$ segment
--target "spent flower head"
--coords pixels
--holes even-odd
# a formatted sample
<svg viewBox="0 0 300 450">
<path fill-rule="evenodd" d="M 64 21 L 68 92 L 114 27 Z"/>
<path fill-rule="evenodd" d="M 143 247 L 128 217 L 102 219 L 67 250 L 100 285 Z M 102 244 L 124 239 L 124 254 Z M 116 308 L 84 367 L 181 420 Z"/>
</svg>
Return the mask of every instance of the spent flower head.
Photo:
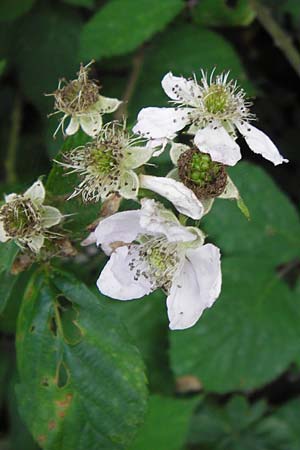
<svg viewBox="0 0 300 450">
<path fill-rule="evenodd" d="M 162 81 L 162 87 L 171 100 L 175 107 L 171 108 L 145 108 L 140 111 L 137 123 L 133 131 L 155 142 L 163 142 L 167 139 L 172 140 L 178 132 L 188 126 L 187 132 L 195 135 L 194 142 L 201 152 L 210 154 L 212 160 L 228 165 L 235 165 L 241 158 L 240 148 L 236 142 L 237 131 L 244 137 L 250 149 L 277 165 L 287 161 L 280 154 L 273 142 L 260 130 L 248 122 L 256 118 L 249 110 L 251 104 L 246 98 L 244 90 L 238 87 L 237 83 L 229 78 L 229 71 L 216 76 L 213 71 L 210 77 L 202 71 L 202 77 L 199 84 L 195 78 L 189 79 L 174 76 L 171 72 L 167 73 Z"/>
<path fill-rule="evenodd" d="M 134 170 L 146 163 L 152 157 L 153 149 L 142 145 L 141 139 L 133 136 L 127 131 L 125 123 L 110 122 L 106 124 L 94 139 L 83 146 L 79 146 L 68 153 L 64 155 L 64 162 L 57 162 L 71 171 L 69 173 L 78 173 L 79 177 L 81 181 L 69 198 L 79 195 L 81 195 L 84 202 L 97 202 L 105 199 L 113 193 L 118 193 L 123 197 L 127 199 L 136 198 L 139 187 L 139 179 Z"/>
<path fill-rule="evenodd" d="M 58 87 L 53 93 L 48 95 L 53 95 L 55 100 L 54 107 L 56 112 L 52 114 L 62 113 L 63 114 L 58 127 L 54 134 L 55 135 L 61 127 L 62 131 L 68 135 L 72 135 L 76 133 L 80 126 L 84 132 L 90 136 L 95 136 L 100 130 L 102 126 L 102 114 L 111 113 L 115 111 L 121 103 L 118 99 L 105 97 L 99 94 L 100 87 L 96 81 L 89 79 L 88 75 L 92 62 L 85 66 L 81 64 L 77 79 L 69 81 L 63 79 L 59 81 Z M 69 125 L 65 128 L 65 120 L 70 117 Z"/>
<path fill-rule="evenodd" d="M 62 216 L 59 210 L 51 206 L 44 205 L 45 191 L 42 181 L 38 180 L 22 195 L 13 193 L 5 196 L 5 202 L 0 209 L 0 241 L 5 242 L 13 240 L 23 248 L 29 248 L 33 253 L 38 253 L 43 245 L 45 238 L 55 236 L 48 229 L 57 224 L 62 220 Z"/>
<path fill-rule="evenodd" d="M 99 290 L 104 294 L 119 300 L 129 300 L 142 297 L 159 288 L 163 289 L 168 295 L 167 300 L 168 313 L 171 329 L 182 329 L 190 327 L 195 324 L 202 314 L 205 308 L 210 307 L 219 296 L 221 285 L 220 253 L 218 248 L 211 244 L 204 245 L 204 235 L 198 228 L 182 226 L 172 212 L 153 200 L 143 198 L 141 210 L 121 212 L 101 221 L 95 230 L 96 242 L 110 255 L 110 259 L 101 273 L 97 283 Z M 117 241 L 117 247 L 113 244 Z"/>
</svg>

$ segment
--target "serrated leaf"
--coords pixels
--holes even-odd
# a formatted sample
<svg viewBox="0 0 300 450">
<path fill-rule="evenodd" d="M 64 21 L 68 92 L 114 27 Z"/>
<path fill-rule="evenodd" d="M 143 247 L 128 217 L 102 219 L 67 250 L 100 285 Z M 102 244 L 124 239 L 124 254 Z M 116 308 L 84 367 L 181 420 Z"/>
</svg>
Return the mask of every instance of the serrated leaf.
<svg viewBox="0 0 300 450">
<path fill-rule="evenodd" d="M 211 310 L 207 310 L 196 326 L 184 332 L 171 332 L 171 362 L 176 376 L 193 375 L 200 379 L 206 390 L 222 393 L 235 390 L 250 390 L 267 383 L 284 371 L 297 357 L 299 350 L 298 345 L 300 337 L 300 299 L 295 297 L 289 288 L 270 267 L 266 259 L 247 256 L 224 258 L 222 266 L 223 278 L 222 294 Z"/>
<path fill-rule="evenodd" d="M 250 212 L 251 219 L 248 223 L 236 208 L 232 202 L 217 199 L 210 214 L 206 216 L 203 225 L 209 236 L 222 250 L 224 254 L 233 255 L 247 255 L 256 256 L 264 259 L 268 265 L 275 267 L 298 257 L 300 252 L 300 223 L 298 213 L 285 194 L 280 191 L 272 179 L 263 169 L 248 163 L 242 162 L 230 170 L 230 175 L 237 186 Z"/>
<path fill-rule="evenodd" d="M 221 405 L 209 398 L 202 402 L 192 420 L 190 432 L 188 440 L 190 444 L 198 445 L 205 449 L 222 450 L 274 450 L 268 442 L 268 437 L 262 435 L 258 429 L 257 424 L 262 421 L 267 410 L 267 405 L 263 400 L 250 405 L 246 399 L 241 396 L 233 396 L 226 404 Z"/>
<path fill-rule="evenodd" d="M 55 271 L 48 274 L 39 273 L 34 276 L 25 296 L 19 318 L 17 334 L 17 354 L 20 383 L 16 389 L 22 416 L 40 446 L 47 450 L 99 450 L 120 450 L 126 448 L 143 419 L 146 400 L 145 378 L 142 361 L 136 348 L 131 342 L 125 329 L 112 313 L 104 308 L 99 301 L 83 284 L 72 277 Z M 66 334 L 65 311 L 71 309 L 77 317 L 68 326 L 75 327 L 81 336 L 78 340 L 72 341 L 68 338 L 70 331 Z"/>
<path fill-rule="evenodd" d="M 193 9 L 193 18 L 197 24 L 208 26 L 247 26 L 255 19 L 255 13 L 251 7 L 249 0 L 237 0 L 234 6 L 228 6 L 228 2 L 224 0 L 201 0 Z"/>
<path fill-rule="evenodd" d="M 139 431 L 134 442 L 130 447 L 130 450 L 181 450 L 185 441 L 188 429 L 190 418 L 198 399 L 183 400 L 153 395 L 149 400 L 149 409 L 144 424 Z"/>
<path fill-rule="evenodd" d="M 297 397 L 288 402 L 276 410 L 273 414 L 268 417 L 260 424 L 258 428 L 261 435 L 266 437 L 270 443 L 270 450 L 280 450 L 284 449 L 291 450 L 298 450 L 300 447 L 300 435 L 298 419 L 300 404 L 300 399 Z"/>
<path fill-rule="evenodd" d="M 40 109 L 45 116 L 51 111 L 53 103 L 53 97 L 44 97 L 44 94 L 53 92 L 57 88 L 58 79 L 63 77 L 72 78 L 78 69 L 79 62 L 78 57 L 78 43 L 81 26 L 81 18 L 75 12 L 62 5 L 61 7 L 42 7 L 35 9 L 33 13 L 23 18 L 15 31 L 17 40 L 15 51 L 12 56 L 17 65 L 17 71 L 23 91 L 33 104 Z"/>
<path fill-rule="evenodd" d="M 36 0 L 1 0 L 0 5 L 0 21 L 8 21 L 13 20 L 29 11 L 32 7 Z"/>
<path fill-rule="evenodd" d="M 148 0 L 110 0 L 84 25 L 81 36 L 80 56 L 85 59 L 97 59 L 119 55 L 127 53 L 133 50 L 154 34 L 163 29 L 180 11 L 184 5 L 183 0 L 152 0 L 150 5 Z"/>
</svg>

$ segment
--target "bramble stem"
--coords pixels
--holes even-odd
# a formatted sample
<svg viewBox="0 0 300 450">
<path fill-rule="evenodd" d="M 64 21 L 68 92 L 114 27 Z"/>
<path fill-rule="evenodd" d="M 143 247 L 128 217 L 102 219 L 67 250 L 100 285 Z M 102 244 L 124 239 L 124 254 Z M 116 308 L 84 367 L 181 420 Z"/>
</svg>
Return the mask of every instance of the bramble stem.
<svg viewBox="0 0 300 450">
<path fill-rule="evenodd" d="M 16 168 L 17 147 L 18 147 L 20 131 L 22 116 L 22 102 L 19 94 L 17 94 L 15 100 L 12 112 L 11 119 L 11 126 L 5 163 L 5 177 L 7 183 L 11 184 L 15 183 L 17 179 Z"/>
<path fill-rule="evenodd" d="M 118 109 L 115 114 L 115 119 L 118 120 L 122 119 L 123 117 L 127 115 L 127 106 L 134 92 L 136 84 L 138 80 L 142 66 L 144 58 L 144 49 L 142 46 L 137 52 L 133 58 L 132 63 L 132 69 L 122 98 L 123 102 Z"/>
<path fill-rule="evenodd" d="M 300 77 L 300 55 L 295 46 L 294 46 L 290 37 L 273 18 L 269 9 L 262 4 L 260 0 L 250 0 L 250 3 L 257 16 L 257 18 L 261 24 L 263 26 L 273 39 L 275 44 L 285 55 L 291 65 Z"/>
</svg>

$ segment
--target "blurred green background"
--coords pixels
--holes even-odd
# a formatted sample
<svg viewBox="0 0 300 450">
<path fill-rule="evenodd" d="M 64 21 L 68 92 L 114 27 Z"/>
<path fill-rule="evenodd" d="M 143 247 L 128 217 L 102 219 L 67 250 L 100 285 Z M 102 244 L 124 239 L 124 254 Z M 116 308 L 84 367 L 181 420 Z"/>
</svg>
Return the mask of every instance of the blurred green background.
<svg viewBox="0 0 300 450">
<path fill-rule="evenodd" d="M 202 222 L 208 238 L 221 248 L 223 256 L 223 290 L 219 300 L 191 330 L 169 333 L 163 293 L 157 292 L 139 302 L 114 302 L 96 294 L 112 313 L 120 316 L 141 353 L 146 365 L 150 392 L 149 408 L 146 418 L 129 450 L 300 450 L 300 241 L 299 207 L 300 203 L 300 163 L 299 140 L 300 108 L 300 0 L 107 0 L 0 0 L 0 111 L 1 191 L 8 192 L 28 187 L 41 173 L 46 176 L 59 149 L 73 146 L 73 139 L 51 138 L 58 122 L 56 117 L 46 118 L 53 108 L 53 98 L 42 95 L 56 89 L 59 77 L 74 78 L 80 64 L 95 59 L 92 75 L 100 80 L 103 95 L 125 99 L 129 126 L 133 124 L 141 107 L 166 105 L 167 99 L 159 84 L 162 77 L 170 69 L 176 75 L 189 76 L 203 69 L 230 70 L 232 75 L 254 100 L 253 112 L 259 117 L 258 125 L 273 139 L 290 163 L 276 168 L 248 150 L 241 141 L 244 161 L 229 171 L 250 211 L 251 221 L 247 222 L 233 203 L 217 200 L 211 214 Z M 14 391 L 16 377 L 14 341 L 15 325 L 23 289 L 29 279 L 27 273 L 14 276 L 5 273 L 1 254 L 0 349 L 0 450 L 37 450 L 18 413 Z M 68 268 L 95 290 L 94 281 L 104 260 L 102 255 L 84 263 L 68 262 Z M 85 222 L 72 230 L 83 238 L 86 232 L 84 227 L 97 216 L 98 209 L 91 208 Z M 160 156 L 159 172 L 164 176 L 171 167 L 167 154 Z"/>
</svg>

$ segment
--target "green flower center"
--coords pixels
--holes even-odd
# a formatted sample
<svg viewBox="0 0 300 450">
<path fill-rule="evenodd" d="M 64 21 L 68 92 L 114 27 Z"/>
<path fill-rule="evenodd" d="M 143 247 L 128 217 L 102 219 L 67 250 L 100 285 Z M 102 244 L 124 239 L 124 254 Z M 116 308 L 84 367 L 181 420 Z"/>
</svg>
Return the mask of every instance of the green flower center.
<svg viewBox="0 0 300 450">
<path fill-rule="evenodd" d="M 197 185 L 202 186 L 213 181 L 218 174 L 220 170 L 220 165 L 212 161 L 209 155 L 200 153 L 201 152 L 195 152 L 192 156 L 188 170 L 188 176 L 191 181 Z"/>
<path fill-rule="evenodd" d="M 206 106 L 207 111 L 212 114 L 223 113 L 225 112 L 228 105 L 228 94 L 225 87 L 221 85 L 212 84 L 209 88 L 204 98 L 205 108 Z"/>
<path fill-rule="evenodd" d="M 166 260 L 166 254 L 159 248 L 153 248 L 150 253 L 148 259 L 150 266 L 154 269 L 160 272 L 165 272 L 168 266 L 168 257 Z"/>
<path fill-rule="evenodd" d="M 34 205 L 30 199 L 19 198 L 2 206 L 0 213 L 3 223 L 4 228 L 7 234 L 11 237 L 24 237 L 29 236 L 35 233 L 37 229 L 41 229 L 41 217 L 40 213 Z"/>
<path fill-rule="evenodd" d="M 93 164 L 96 169 L 97 172 L 102 175 L 106 175 L 110 173 L 115 165 L 116 161 L 112 150 L 108 149 L 107 148 L 103 146 L 104 147 L 97 148 L 92 151 L 92 156 Z"/>
</svg>

